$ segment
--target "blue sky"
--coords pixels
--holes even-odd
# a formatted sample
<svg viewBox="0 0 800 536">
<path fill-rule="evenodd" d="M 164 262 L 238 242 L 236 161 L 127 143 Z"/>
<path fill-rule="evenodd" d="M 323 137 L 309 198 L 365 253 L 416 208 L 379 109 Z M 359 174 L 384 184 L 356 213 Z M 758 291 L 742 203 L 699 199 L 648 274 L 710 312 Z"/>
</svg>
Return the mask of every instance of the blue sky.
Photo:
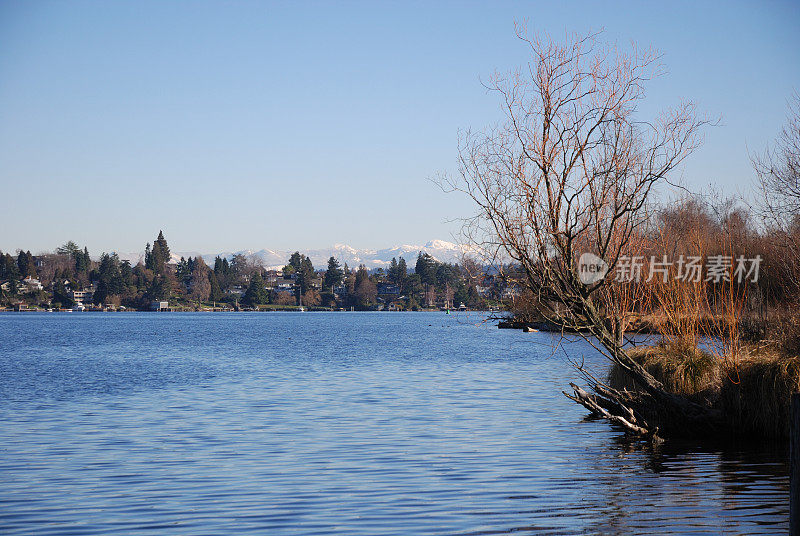
<svg viewBox="0 0 800 536">
<path fill-rule="evenodd" d="M 455 169 L 457 129 L 481 127 L 501 118 L 497 101 L 482 88 L 480 78 L 523 64 L 526 50 L 514 38 L 513 21 L 526 19 L 531 30 L 558 33 L 604 28 L 608 40 L 652 46 L 661 52 L 669 74 L 649 85 L 645 114 L 690 98 L 707 114 L 721 117 L 721 124 L 706 131 L 706 143 L 679 172 L 686 184 L 703 192 L 711 183 L 724 193 L 748 195 L 753 176 L 747 151 L 758 151 L 774 138 L 785 118 L 787 97 L 800 86 L 800 4 L 792 2 L 279 2 L 1 2 L 0 12 L 0 249 L 50 250 L 71 238 L 93 252 L 139 250 L 162 229 L 174 250 L 208 252 L 254 248 L 305 249 L 345 242 L 357 247 L 379 247 L 451 237 L 459 225 L 450 221 L 473 211 L 466 199 L 439 191 L 429 177 Z"/>
</svg>

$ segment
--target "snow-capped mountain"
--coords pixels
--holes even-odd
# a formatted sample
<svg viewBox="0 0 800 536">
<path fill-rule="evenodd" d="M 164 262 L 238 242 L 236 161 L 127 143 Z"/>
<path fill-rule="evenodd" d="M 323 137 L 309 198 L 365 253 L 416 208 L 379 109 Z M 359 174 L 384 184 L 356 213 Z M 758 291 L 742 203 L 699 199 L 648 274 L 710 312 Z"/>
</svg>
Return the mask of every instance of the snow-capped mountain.
<svg viewBox="0 0 800 536">
<path fill-rule="evenodd" d="M 418 252 L 427 253 L 439 261 L 452 263 L 460 260 L 462 253 L 466 248 L 457 244 L 442 240 L 432 240 L 421 246 L 404 244 L 380 250 L 364 249 L 357 249 L 345 244 L 336 244 L 328 248 L 309 250 L 297 250 L 309 257 L 316 269 L 324 269 L 329 258 L 333 256 L 342 264 L 347 263 L 351 268 L 363 264 L 369 269 L 389 266 L 392 258 L 404 257 L 410 268 L 415 264 Z M 285 265 L 293 251 L 285 250 L 260 249 L 211 253 L 189 252 L 171 252 L 171 262 L 178 262 L 182 258 L 202 256 L 207 264 L 213 265 L 216 256 L 230 258 L 236 254 L 241 254 L 258 261 L 265 267 L 277 269 Z M 131 252 L 129 253 L 119 253 L 120 258 L 135 264 L 144 258 L 144 252 Z"/>
</svg>

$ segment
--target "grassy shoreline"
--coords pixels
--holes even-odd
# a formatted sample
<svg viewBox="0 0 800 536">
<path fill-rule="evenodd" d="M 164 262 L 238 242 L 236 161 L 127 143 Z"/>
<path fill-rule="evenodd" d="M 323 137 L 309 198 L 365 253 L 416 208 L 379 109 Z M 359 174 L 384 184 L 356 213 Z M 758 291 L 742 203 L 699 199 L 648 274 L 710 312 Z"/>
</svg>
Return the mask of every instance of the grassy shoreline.
<svg viewBox="0 0 800 536">
<path fill-rule="evenodd" d="M 641 365 L 662 384 L 667 391 L 684 396 L 695 402 L 719 410 L 728 426 L 736 435 L 769 437 L 783 439 L 788 438 L 790 422 L 789 406 L 792 393 L 800 391 L 800 357 L 787 354 L 776 348 L 751 344 L 744 345 L 736 359 L 723 359 L 696 348 L 676 348 L 665 345 L 657 344 L 650 346 L 640 346 L 629 351 L 628 355 Z M 617 390 L 641 391 L 629 374 L 618 363 L 612 363 L 607 379 L 608 385 Z"/>
</svg>

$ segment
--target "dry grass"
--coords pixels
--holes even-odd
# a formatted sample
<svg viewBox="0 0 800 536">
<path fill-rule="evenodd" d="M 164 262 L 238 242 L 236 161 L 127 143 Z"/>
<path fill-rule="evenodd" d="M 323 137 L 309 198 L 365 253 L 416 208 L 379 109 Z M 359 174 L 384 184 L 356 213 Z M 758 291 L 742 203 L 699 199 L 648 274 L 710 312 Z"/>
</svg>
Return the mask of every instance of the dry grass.
<svg viewBox="0 0 800 536">
<path fill-rule="evenodd" d="M 779 349 L 783 354 L 798 357 L 800 357 L 800 312 L 794 312 L 781 315 L 772 323 L 774 333 L 774 337 L 778 342 Z"/>
<path fill-rule="evenodd" d="M 673 343 L 668 345 L 661 345 L 638 347 L 629 351 L 629 355 L 658 380 L 663 383 L 666 391 L 691 397 L 700 395 L 707 396 L 719 386 L 721 378 L 721 371 L 719 361 L 716 357 L 693 346 Z M 622 368 L 615 364 L 608 373 L 611 387 L 632 389 L 636 388 L 632 380 Z"/>
<path fill-rule="evenodd" d="M 789 430 L 789 406 L 791 394 L 800 391 L 800 356 L 786 353 L 790 345 L 755 346 L 751 345 L 743 346 L 736 359 L 720 360 L 715 356 L 686 345 L 669 344 L 634 348 L 628 354 L 662 383 L 667 391 L 680 394 L 720 409 L 731 427 L 737 434 L 779 437 L 787 437 Z M 637 389 L 631 379 L 623 369 L 614 363 L 609 373 L 609 384 L 616 388 Z"/>
<path fill-rule="evenodd" d="M 800 357 L 787 355 L 774 349 L 757 349 L 749 347 L 741 355 L 738 365 L 729 367 L 721 385 L 719 406 L 736 430 L 744 434 L 759 434 L 784 437 L 789 434 L 789 406 L 792 393 L 800 391 Z"/>
</svg>

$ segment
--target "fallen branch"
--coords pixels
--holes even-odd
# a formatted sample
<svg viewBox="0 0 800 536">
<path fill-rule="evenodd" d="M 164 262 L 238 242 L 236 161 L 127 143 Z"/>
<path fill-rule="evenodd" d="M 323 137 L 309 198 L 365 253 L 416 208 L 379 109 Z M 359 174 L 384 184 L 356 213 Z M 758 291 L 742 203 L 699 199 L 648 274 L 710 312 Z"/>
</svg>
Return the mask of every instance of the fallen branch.
<svg viewBox="0 0 800 536">
<path fill-rule="evenodd" d="M 604 398 L 597 395 L 592 395 L 573 383 L 569 383 L 574 392 L 574 396 L 562 391 L 566 397 L 584 406 L 594 414 L 617 424 L 636 435 L 650 437 L 654 437 L 658 429 L 650 430 L 646 426 L 641 426 L 635 416 L 633 411 L 618 400 Z M 611 413 L 610 408 L 614 408 L 625 415 Z"/>
</svg>

